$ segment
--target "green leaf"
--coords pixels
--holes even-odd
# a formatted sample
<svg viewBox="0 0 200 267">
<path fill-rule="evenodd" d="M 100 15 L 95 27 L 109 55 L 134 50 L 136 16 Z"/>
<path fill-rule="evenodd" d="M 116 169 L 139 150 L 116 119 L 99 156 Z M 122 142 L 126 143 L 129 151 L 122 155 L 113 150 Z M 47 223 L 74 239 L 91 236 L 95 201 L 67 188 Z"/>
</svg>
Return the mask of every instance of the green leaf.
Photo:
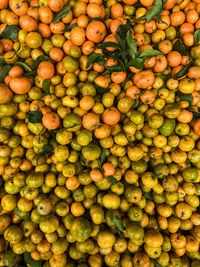
<svg viewBox="0 0 200 267">
<path fill-rule="evenodd" d="M 137 47 L 135 39 L 132 38 L 131 33 L 132 32 L 128 31 L 126 37 L 126 42 L 128 47 L 128 51 L 131 57 L 131 58 L 135 58 L 135 57 L 137 53 Z"/>
<path fill-rule="evenodd" d="M 96 92 L 97 90 L 98 94 L 103 94 L 110 91 L 109 90 L 108 88 L 104 88 L 95 84 Z"/>
<path fill-rule="evenodd" d="M 136 97 L 135 102 L 132 107 L 131 109 L 132 109 L 136 108 L 139 104 L 139 98 L 137 98 Z"/>
<path fill-rule="evenodd" d="M 104 75 L 114 72 L 118 72 L 123 71 L 123 67 L 119 65 L 116 66 L 106 67 L 106 72 L 105 70 Z"/>
<path fill-rule="evenodd" d="M 112 220 L 117 229 L 121 232 L 125 231 L 124 230 L 124 227 L 122 222 L 121 219 L 119 219 L 114 213 L 112 219 Z"/>
<path fill-rule="evenodd" d="M 192 94 L 185 94 L 179 91 L 177 93 L 179 98 L 180 98 L 181 101 L 184 100 L 188 101 L 191 106 L 193 102 L 193 98 Z"/>
<path fill-rule="evenodd" d="M 84 166 L 88 165 L 87 164 L 87 161 L 83 155 L 80 155 L 80 158 L 79 156 L 81 164 Z"/>
<path fill-rule="evenodd" d="M 194 40 L 196 46 L 199 42 L 200 40 L 200 29 L 197 29 L 194 33 Z"/>
<path fill-rule="evenodd" d="M 149 90 L 147 88 L 143 90 L 138 94 L 136 95 L 141 96 Z"/>
<path fill-rule="evenodd" d="M 177 73 L 176 73 L 174 77 L 176 80 L 176 78 L 180 78 L 186 74 L 187 74 L 187 70 L 188 70 L 191 64 L 190 62 L 188 65 L 187 65 L 183 68 Z"/>
<path fill-rule="evenodd" d="M 5 77 L 9 74 L 8 73 L 12 67 L 11 65 L 7 65 L 3 66 L 0 72 L 0 82 L 4 82 Z"/>
<path fill-rule="evenodd" d="M 132 254 L 127 248 L 125 252 L 125 253 L 129 255 L 130 256 L 132 256 Z"/>
<path fill-rule="evenodd" d="M 192 112 L 193 116 L 195 119 L 199 119 L 200 117 L 200 112 L 197 111 L 189 108 L 188 110 L 191 112 Z"/>
<path fill-rule="evenodd" d="M 97 62 L 98 62 L 103 59 L 102 57 L 103 55 L 99 53 L 94 53 L 90 54 L 87 61 L 86 68 L 88 68 L 92 63 Z"/>
<path fill-rule="evenodd" d="M 197 212 L 200 213 L 200 204 L 197 209 Z"/>
<path fill-rule="evenodd" d="M 112 41 L 108 42 L 104 42 L 96 47 L 99 49 L 106 48 L 106 47 L 110 47 L 118 49 L 120 49 L 120 45 L 114 42 L 110 42 Z"/>
<path fill-rule="evenodd" d="M 179 38 L 180 36 L 180 27 L 182 26 L 178 26 L 176 27 L 175 28 L 176 32 L 176 36 L 174 37 Z"/>
<path fill-rule="evenodd" d="M 14 25 L 7 25 L 0 36 L 1 39 L 6 38 L 4 39 L 8 39 L 15 40 L 17 38 L 18 32 L 20 29 L 18 26 Z"/>
<path fill-rule="evenodd" d="M 140 57 L 149 56 L 162 55 L 164 54 L 160 51 L 158 50 L 148 49 L 144 51 L 138 56 Z"/>
<path fill-rule="evenodd" d="M 0 59 L 0 66 L 1 66 L 5 63 L 3 59 Z"/>
<path fill-rule="evenodd" d="M 167 80 L 170 78 L 168 75 L 164 75 L 160 74 L 161 75 L 155 75 L 156 77 L 160 77 L 163 81 L 163 86 L 161 87 L 166 88 L 167 88 L 166 85 Z"/>
<path fill-rule="evenodd" d="M 5 252 L 7 252 L 10 246 L 10 243 L 6 240 Z"/>
<path fill-rule="evenodd" d="M 112 57 L 110 58 L 116 59 L 116 57 L 117 59 L 116 54 L 118 54 L 119 50 L 112 52 L 113 51 L 109 51 L 105 48 L 102 48 L 102 52 L 105 59 L 106 57 L 106 59 Z"/>
<path fill-rule="evenodd" d="M 32 77 L 37 75 L 37 70 L 33 70 L 29 72 L 27 72 L 23 75 L 26 77 Z"/>
<path fill-rule="evenodd" d="M 130 74 L 127 75 L 126 79 L 122 82 L 121 87 L 124 87 L 125 83 L 133 76 L 131 72 Z"/>
<path fill-rule="evenodd" d="M 143 196 L 147 199 L 148 199 L 152 200 L 152 196 L 151 191 L 149 192 L 142 192 Z"/>
<path fill-rule="evenodd" d="M 125 37 L 127 33 L 130 29 L 130 23 L 126 23 L 128 24 L 122 24 L 118 27 L 117 32 L 121 38 L 125 38 Z"/>
<path fill-rule="evenodd" d="M 60 129 L 61 128 L 57 128 L 53 130 L 51 130 L 49 131 L 51 135 L 54 140 L 56 139 L 56 135 L 57 133 Z"/>
<path fill-rule="evenodd" d="M 62 8 L 57 14 L 52 21 L 53 24 L 55 24 L 59 22 L 62 18 L 67 16 L 71 8 L 72 7 L 68 4 Z"/>
<path fill-rule="evenodd" d="M 86 259 L 81 258 L 81 259 L 76 260 L 76 263 L 79 264 L 83 263 L 87 263 Z"/>
<path fill-rule="evenodd" d="M 34 123 L 38 123 L 42 122 L 42 120 L 43 114 L 39 111 L 30 111 L 27 115 L 27 117 L 29 121 L 29 122 Z"/>
<path fill-rule="evenodd" d="M 19 217 L 24 220 L 28 220 L 30 217 L 30 212 L 26 212 L 20 211 L 17 207 L 14 211 L 15 214 Z"/>
<path fill-rule="evenodd" d="M 146 20 L 146 14 L 134 20 L 134 22 L 141 21 L 142 20 Z"/>
<path fill-rule="evenodd" d="M 50 89 L 51 79 L 47 79 L 45 80 L 44 80 L 42 84 L 42 88 L 44 92 L 49 93 L 50 91 Z"/>
<path fill-rule="evenodd" d="M 30 66 L 23 62 L 18 61 L 13 65 L 18 65 L 23 67 L 23 68 L 29 72 L 33 70 L 30 68 Z"/>
<path fill-rule="evenodd" d="M 13 59 L 15 57 L 17 53 L 17 51 L 15 51 L 11 57 L 8 57 L 9 60 Z"/>
<path fill-rule="evenodd" d="M 81 216 L 90 221 L 91 221 L 91 218 L 89 209 L 86 209 L 84 214 Z"/>
<path fill-rule="evenodd" d="M 97 62 L 99 65 L 104 66 L 105 64 L 105 59 L 102 57 L 101 56 Z"/>
<path fill-rule="evenodd" d="M 160 74 L 162 75 L 158 74 L 160 75 L 155 75 L 156 77 L 160 77 L 162 80 L 166 82 L 170 77 L 167 75 Z"/>
<path fill-rule="evenodd" d="M 131 143 L 124 130 L 123 131 L 123 132 L 126 137 L 126 138 L 128 141 L 129 146 L 133 149 L 135 149 L 135 148 L 132 143 Z"/>
<path fill-rule="evenodd" d="M 24 255 L 24 260 L 27 265 L 27 266 L 34 267 L 42 267 L 42 261 L 37 261 L 33 260 L 33 259 L 30 254 L 31 253 L 25 252 Z"/>
<path fill-rule="evenodd" d="M 115 37 L 119 43 L 121 47 L 122 53 L 123 55 L 126 51 L 125 52 L 126 49 L 126 41 L 119 36 L 120 35 L 115 35 Z"/>
<path fill-rule="evenodd" d="M 134 4 L 134 7 L 137 9 L 141 7 L 143 8 L 144 7 L 139 0 L 138 2 Z"/>
<path fill-rule="evenodd" d="M 151 6 L 151 7 L 147 12 L 145 15 L 146 15 L 146 19 L 148 23 L 149 22 L 155 17 L 157 22 L 159 22 L 160 18 L 160 16 L 163 6 L 163 1 L 161 0 L 155 0 L 153 6 Z"/>
<path fill-rule="evenodd" d="M 129 67 L 134 67 L 138 69 L 143 69 L 143 65 L 145 61 L 144 59 L 140 58 L 133 58 L 135 59 L 131 59 L 128 64 Z"/>
<path fill-rule="evenodd" d="M 182 54 L 180 55 L 187 55 L 188 53 L 187 49 L 186 48 L 182 42 L 178 39 L 174 44 L 173 47 L 173 51 L 178 51 L 178 52 Z"/>
<path fill-rule="evenodd" d="M 153 6 L 150 7 L 146 14 L 140 17 L 139 18 L 134 20 L 135 22 L 138 21 L 145 20 L 146 18 L 147 22 L 150 22 L 154 17 L 156 18 L 156 22 L 159 22 L 161 14 L 161 12 L 165 3 L 162 2 L 162 0 L 155 0 Z"/>
<path fill-rule="evenodd" d="M 179 228 L 177 232 L 182 235 L 185 235 L 185 231 Z"/>
<path fill-rule="evenodd" d="M 94 21 L 100 21 L 104 23 L 106 21 L 102 18 L 100 17 L 96 17 L 92 19 L 91 22 Z"/>
<path fill-rule="evenodd" d="M 18 254 L 16 254 L 12 251 L 14 250 L 10 248 L 4 253 L 3 258 L 3 260 L 4 266 L 15 267 L 26 267 L 23 265 L 21 265 L 22 257 L 22 255 Z M 11 247 L 10 245 L 9 247 Z"/>
<path fill-rule="evenodd" d="M 48 61 L 51 59 L 47 56 L 45 55 L 41 55 L 38 57 L 37 58 L 34 62 L 33 65 L 33 71 L 35 68 L 36 70 L 40 62 L 44 61 Z"/>
<path fill-rule="evenodd" d="M 72 29 L 78 26 L 77 23 L 72 23 L 74 24 L 67 24 L 64 31 L 65 32 L 71 31 Z"/>
<path fill-rule="evenodd" d="M 75 128 L 73 127 L 80 126 L 82 124 L 80 123 L 78 124 L 76 124 L 72 126 L 61 128 L 63 129 L 59 129 L 59 131 L 70 129 Z"/>
<path fill-rule="evenodd" d="M 107 177 L 113 186 L 114 185 L 118 182 L 117 181 L 113 176 L 109 176 Z"/>
<path fill-rule="evenodd" d="M 163 266 L 159 264 L 156 260 L 151 259 L 152 263 L 153 261 L 154 267 L 163 267 Z"/>
<path fill-rule="evenodd" d="M 44 145 L 43 148 L 43 153 L 48 154 L 54 153 L 53 152 L 53 148 L 52 147 L 48 145 Z"/>
<path fill-rule="evenodd" d="M 105 161 L 106 157 L 106 149 L 104 148 L 102 148 L 100 158 L 100 165 L 102 166 Z"/>
</svg>

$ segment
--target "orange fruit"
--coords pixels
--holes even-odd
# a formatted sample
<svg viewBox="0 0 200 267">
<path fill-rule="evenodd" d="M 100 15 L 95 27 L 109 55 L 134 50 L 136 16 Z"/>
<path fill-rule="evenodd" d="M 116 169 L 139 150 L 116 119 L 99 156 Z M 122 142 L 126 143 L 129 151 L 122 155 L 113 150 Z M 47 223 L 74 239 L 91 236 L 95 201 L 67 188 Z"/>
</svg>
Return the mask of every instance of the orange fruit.
<svg viewBox="0 0 200 267">
<path fill-rule="evenodd" d="M 64 53 L 63 53 L 62 49 L 55 47 L 51 49 L 49 53 L 50 58 L 58 62 L 61 61 L 62 61 L 63 57 L 64 57 Z"/>
<path fill-rule="evenodd" d="M 94 113 L 91 112 L 87 113 L 83 116 L 82 120 L 82 124 L 85 129 L 89 130 L 93 130 L 98 126 L 100 121 L 98 116 Z"/>
<path fill-rule="evenodd" d="M 140 89 L 137 87 L 133 85 L 134 86 L 130 86 L 126 91 L 126 95 L 132 99 L 134 100 L 138 98 L 140 93 Z"/>
<path fill-rule="evenodd" d="M 55 70 L 54 66 L 51 62 L 47 61 L 42 61 L 44 62 L 40 62 L 38 66 L 37 71 L 38 75 L 43 79 L 49 79 L 53 77 Z"/>
<path fill-rule="evenodd" d="M 36 21 L 36 20 L 31 17 L 27 15 L 23 15 L 25 16 L 20 16 L 19 20 L 19 24 L 22 29 L 26 31 L 31 32 L 36 31 L 38 27 L 38 25 Z"/>
<path fill-rule="evenodd" d="M 112 163 L 108 162 L 106 163 L 104 163 L 102 167 L 102 168 L 104 171 L 104 175 L 107 176 L 113 176 L 115 172 L 115 168 Z"/>
<path fill-rule="evenodd" d="M 85 30 L 83 28 L 79 27 L 74 27 L 71 31 L 71 40 L 74 45 L 81 46 L 85 41 Z"/>
<path fill-rule="evenodd" d="M 118 42 L 114 35 L 112 34 L 111 34 L 107 36 L 106 37 L 104 40 L 104 42 L 113 42 L 117 44 L 118 44 Z M 109 51 L 114 51 L 117 49 L 113 47 L 107 47 L 105 48 Z"/>
<path fill-rule="evenodd" d="M 66 183 L 66 188 L 69 190 L 74 190 L 79 187 L 80 183 L 77 178 L 76 176 L 72 176 L 72 177 L 67 178 Z"/>
<path fill-rule="evenodd" d="M 7 87 L 9 86 L 5 86 L 7 85 L 1 83 L 0 86 L 0 104 L 4 104 L 7 103 L 12 99 L 13 95 L 12 91 Z"/>
<path fill-rule="evenodd" d="M 117 83 L 115 84 L 120 84 L 121 83 L 126 79 L 127 73 L 125 72 L 112 72 L 111 77 L 112 82 Z"/>
<path fill-rule="evenodd" d="M 103 175 L 99 169 L 94 169 L 90 171 L 90 178 L 95 182 L 97 182 L 103 179 Z"/>
<path fill-rule="evenodd" d="M 193 116 L 192 112 L 189 111 L 185 109 L 182 109 L 180 114 L 177 118 L 178 121 L 183 123 L 187 123 L 191 122 L 192 118 L 193 120 Z"/>
<path fill-rule="evenodd" d="M 165 2 L 164 9 L 168 10 L 173 8 L 173 7 L 176 3 L 178 1 L 174 0 L 168 0 L 166 1 Z"/>
<path fill-rule="evenodd" d="M 38 30 L 43 38 L 46 38 L 50 37 L 51 33 L 50 26 L 44 23 L 39 23 Z"/>
<path fill-rule="evenodd" d="M 13 78 L 15 77 L 19 77 L 19 76 L 23 75 L 24 71 L 22 67 L 20 66 L 13 66 L 9 72 L 8 75 Z"/>
<path fill-rule="evenodd" d="M 116 34 L 118 29 L 121 24 L 123 24 L 121 20 L 119 19 L 113 19 L 110 24 L 110 32 L 111 30 L 112 34 Z"/>
<path fill-rule="evenodd" d="M 147 104 L 151 104 L 155 101 L 156 97 L 156 95 L 154 91 L 149 90 L 147 91 L 143 94 L 142 93 L 142 97 L 141 95 L 140 98 L 142 102 L 142 103 Z"/>
<path fill-rule="evenodd" d="M 182 58 L 181 54 L 177 51 L 172 51 L 167 55 L 168 65 L 171 67 L 175 67 L 181 64 Z"/>
<path fill-rule="evenodd" d="M 194 126 L 194 130 L 196 134 L 200 135 L 200 119 L 197 119 L 195 122 L 193 128 Z"/>
<path fill-rule="evenodd" d="M 28 92 L 29 92 L 29 89 L 30 91 L 32 85 L 30 79 L 26 77 L 13 77 L 15 78 L 11 78 L 10 81 L 9 85 L 12 91 L 17 94 L 24 94 Z"/>
<path fill-rule="evenodd" d="M 29 6 L 28 7 L 28 2 L 21 0 L 9 0 L 9 6 L 12 11 L 18 16 L 22 16 L 26 14 Z"/>
<path fill-rule="evenodd" d="M 117 108 L 113 107 L 110 108 L 105 110 L 102 115 L 102 119 L 104 123 L 109 125 L 113 125 L 118 123 L 120 119 L 120 113 Z"/>
<path fill-rule="evenodd" d="M 137 87 L 143 89 L 145 89 L 153 85 L 155 79 L 154 74 L 152 71 L 148 70 L 149 71 L 142 71 L 138 73 L 137 72 L 134 76 L 134 82 Z"/>
<path fill-rule="evenodd" d="M 51 23 L 50 25 L 50 29 L 53 34 L 63 34 L 65 28 L 65 24 L 61 21 L 60 22 L 53 24 L 55 23 Z"/>
<path fill-rule="evenodd" d="M 8 6 L 8 0 L 2 0 L 0 3 L 0 9 L 6 9 Z"/>
<path fill-rule="evenodd" d="M 102 42 L 105 37 L 107 32 L 106 29 L 105 24 L 103 22 L 99 21 L 93 21 L 89 23 L 86 30 L 86 35 L 87 39 L 95 43 L 99 43 Z"/>
<path fill-rule="evenodd" d="M 171 26 L 177 27 L 181 25 L 185 22 L 185 15 L 183 11 L 176 11 L 174 12 L 173 12 L 170 14 Z"/>
<path fill-rule="evenodd" d="M 50 24 L 52 22 L 53 18 L 53 13 L 49 7 L 45 6 L 41 6 L 39 9 L 39 17 L 41 22 L 46 24 Z"/>
<path fill-rule="evenodd" d="M 48 0 L 48 6 L 52 11 L 57 12 L 61 10 L 64 4 L 63 0 Z"/>
<path fill-rule="evenodd" d="M 101 6 L 95 3 L 91 3 L 87 5 L 87 10 L 86 8 L 87 12 L 87 15 L 92 18 L 99 17 L 101 17 Z"/>
<path fill-rule="evenodd" d="M 59 127 L 60 125 L 60 119 L 57 113 L 53 112 L 47 112 L 49 113 L 45 113 L 42 118 L 42 122 L 45 128 L 47 128 L 49 130 L 53 130 Z"/>
<path fill-rule="evenodd" d="M 152 6 L 152 5 L 154 1 L 152 0 L 140 0 L 140 2 L 143 6 L 147 7 Z"/>
<path fill-rule="evenodd" d="M 111 11 L 110 9 L 111 13 L 111 17 L 114 18 L 119 18 L 123 16 L 123 6 L 119 3 L 117 3 L 111 6 Z"/>
</svg>

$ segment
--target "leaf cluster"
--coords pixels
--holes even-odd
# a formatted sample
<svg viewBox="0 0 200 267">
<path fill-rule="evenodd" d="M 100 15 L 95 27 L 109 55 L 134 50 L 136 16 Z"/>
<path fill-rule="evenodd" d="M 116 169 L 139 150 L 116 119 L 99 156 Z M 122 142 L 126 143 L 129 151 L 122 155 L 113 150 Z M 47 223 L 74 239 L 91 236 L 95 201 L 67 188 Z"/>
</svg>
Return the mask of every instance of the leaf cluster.
<svg viewBox="0 0 200 267">
<path fill-rule="evenodd" d="M 164 2 L 161 0 L 155 0 L 154 3 L 149 9 L 146 14 L 135 20 L 136 21 L 147 20 L 145 21 L 149 22 L 153 19 L 155 18 L 157 23 L 158 22 L 159 22 L 161 17 L 161 13 L 163 8 L 165 4 L 165 0 Z"/>
<path fill-rule="evenodd" d="M 30 111 L 27 115 L 28 121 L 32 123 L 41 123 L 42 121 L 43 114 L 41 112 L 36 110 L 37 111 Z"/>
<path fill-rule="evenodd" d="M 18 26 L 14 25 L 7 25 L 3 31 L 1 35 L 0 33 L 0 39 L 10 39 L 14 41 L 17 37 L 18 33 L 20 29 Z"/>
<path fill-rule="evenodd" d="M 147 58 L 158 55 L 163 54 L 159 50 L 149 49 L 144 51 L 140 53 L 137 49 L 136 39 L 132 38 L 132 31 L 131 29 L 132 25 L 129 21 L 126 25 L 120 25 L 115 36 L 117 42 L 103 42 L 95 48 L 102 50 L 102 54 L 100 53 L 94 53 L 89 56 L 86 66 L 88 68 L 91 64 L 96 62 L 100 65 L 105 65 L 107 59 L 111 58 L 118 61 L 118 65 L 110 67 L 106 66 L 105 75 L 109 73 L 116 72 L 126 71 L 130 67 L 134 67 L 138 69 L 143 69 L 144 63 Z M 114 48 L 116 51 L 108 51 L 107 48 Z"/>
</svg>

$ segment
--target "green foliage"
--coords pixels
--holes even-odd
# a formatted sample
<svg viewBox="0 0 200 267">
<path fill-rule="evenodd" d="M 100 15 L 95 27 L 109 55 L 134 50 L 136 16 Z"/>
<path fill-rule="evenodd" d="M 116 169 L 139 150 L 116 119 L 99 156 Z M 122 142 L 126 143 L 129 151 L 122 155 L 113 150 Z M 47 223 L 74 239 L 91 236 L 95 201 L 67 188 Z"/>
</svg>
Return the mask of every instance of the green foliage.
<svg viewBox="0 0 200 267">
<path fill-rule="evenodd" d="M 52 21 L 53 24 L 55 24 L 59 22 L 63 17 L 66 17 L 71 9 L 71 6 L 68 4 L 62 8 L 57 14 Z"/>
</svg>

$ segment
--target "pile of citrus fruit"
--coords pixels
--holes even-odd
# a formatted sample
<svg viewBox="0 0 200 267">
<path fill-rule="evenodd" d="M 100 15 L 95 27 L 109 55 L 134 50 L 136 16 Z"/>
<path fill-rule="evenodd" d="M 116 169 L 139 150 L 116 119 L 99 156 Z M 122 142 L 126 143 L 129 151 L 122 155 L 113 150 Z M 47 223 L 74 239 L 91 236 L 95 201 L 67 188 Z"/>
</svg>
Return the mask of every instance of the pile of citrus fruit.
<svg viewBox="0 0 200 267">
<path fill-rule="evenodd" d="M 200 0 L 42 0 L 0 0 L 0 266 L 17 267 L 104 267 L 200 267 L 200 213 L 199 209 L 200 181 Z"/>
</svg>

